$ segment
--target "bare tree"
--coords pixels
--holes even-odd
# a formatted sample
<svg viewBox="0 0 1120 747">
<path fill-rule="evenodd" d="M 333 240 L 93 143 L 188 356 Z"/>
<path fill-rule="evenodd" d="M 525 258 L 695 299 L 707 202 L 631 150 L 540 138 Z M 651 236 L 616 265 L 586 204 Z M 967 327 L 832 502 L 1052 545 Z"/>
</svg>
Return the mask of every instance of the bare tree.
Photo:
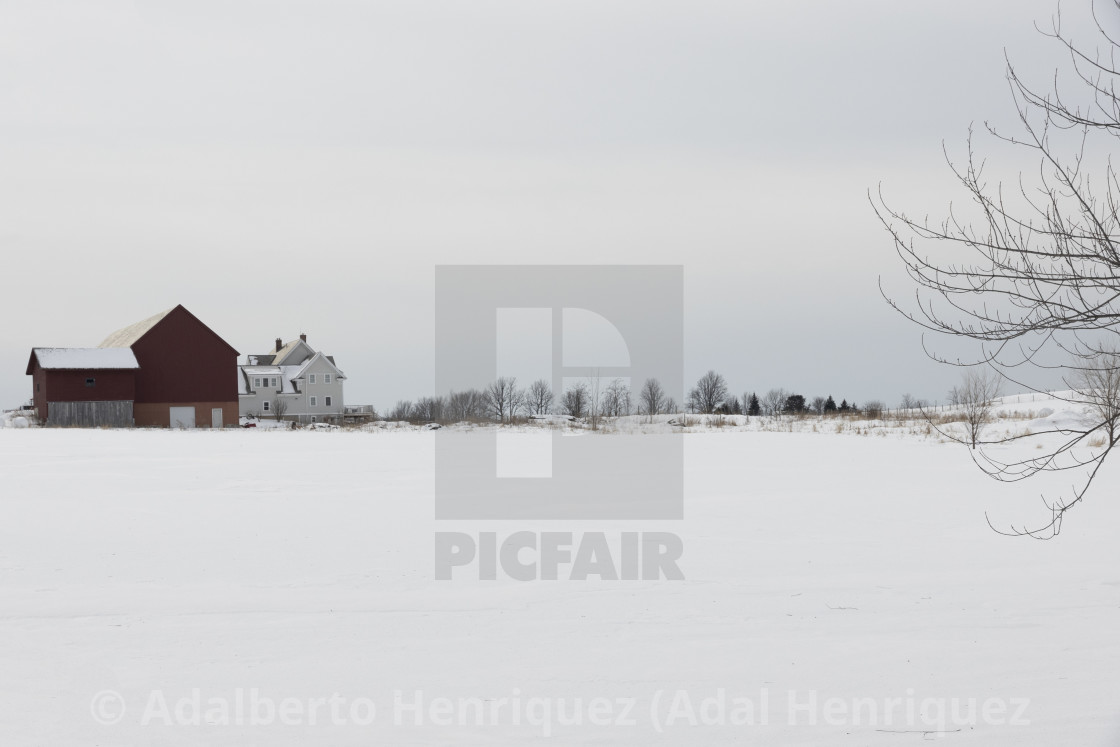
<svg viewBox="0 0 1120 747">
<path fill-rule="evenodd" d="M 1039 391 L 1026 381 L 1029 370 L 1065 368 L 1067 379 L 1096 368 L 1120 338 L 1120 182 L 1108 156 L 1120 136 L 1119 39 L 1113 31 L 1120 20 L 1120 0 L 1109 0 L 1099 16 L 1094 0 L 1087 0 L 1099 34 L 1095 48 L 1079 39 L 1077 45 L 1063 26 L 1061 7 L 1048 28 L 1040 29 L 1068 61 L 1042 89 L 1025 82 L 1008 59 L 1006 75 L 1018 116 L 1012 131 L 985 125 L 990 144 L 1026 159 L 1023 172 L 1006 180 L 986 174 L 987 158 L 975 155 L 973 134 L 969 132 L 966 158 L 957 162 L 945 156 L 966 198 L 950 205 L 941 221 L 914 218 L 886 204 L 881 190 L 872 202 L 917 290 L 916 304 L 906 307 L 884 292 L 890 305 L 925 329 L 980 343 L 974 363 L 985 364 L 1019 386 Z M 1046 453 L 1011 463 L 984 456 L 982 440 L 978 462 L 996 480 L 1020 480 L 1043 471 L 1069 469 L 1070 451 L 1084 436 L 1076 430 L 1059 446 L 1040 442 Z M 1052 512 L 1052 520 L 1038 529 L 1011 529 L 1011 533 L 1050 538 L 1059 532 L 1063 515 L 1085 495 L 1101 462 L 1091 463 L 1085 482 L 1058 498 L 1044 499 Z M 932 356 L 953 364 L 961 361 L 927 348 Z M 1107 418 L 1098 410 L 1094 430 L 1107 427 Z M 973 397 L 957 391 L 960 407 Z"/>
<path fill-rule="evenodd" d="M 863 409 L 863 413 L 870 419 L 877 419 L 881 418 L 883 413 L 886 408 L 883 402 L 878 400 L 870 400 L 865 402 Z"/>
<path fill-rule="evenodd" d="M 1103 354 L 1093 361 L 1093 365 L 1079 370 L 1076 374 L 1075 397 L 1085 403 L 1090 411 L 1095 416 L 1094 421 L 1106 437 L 1105 446 L 1110 450 L 1120 439 L 1120 354 L 1112 350 Z"/>
<path fill-rule="evenodd" d="M 277 396 L 272 399 L 271 404 L 271 409 L 276 420 L 281 421 L 288 410 L 289 404 L 287 399 Z"/>
<path fill-rule="evenodd" d="M 777 388 L 768 391 L 761 400 L 761 406 L 762 414 L 773 417 L 780 416 L 784 409 L 788 394 L 785 389 Z"/>
<path fill-rule="evenodd" d="M 515 377 L 499 377 L 487 387 L 484 393 L 486 406 L 488 414 L 500 423 L 512 422 L 517 413 L 521 411 L 525 403 L 525 395 L 524 390 L 518 388 Z"/>
<path fill-rule="evenodd" d="M 618 404 L 617 409 L 619 415 L 625 416 L 629 416 L 633 409 L 633 402 L 632 393 L 628 381 L 621 381 L 621 387 L 617 389 L 616 400 Z"/>
<path fill-rule="evenodd" d="M 458 392 L 454 391 L 450 392 L 447 398 L 447 417 L 450 422 L 478 420 L 485 418 L 484 393 L 477 389 L 466 389 Z"/>
<path fill-rule="evenodd" d="M 602 409 L 601 390 L 602 386 L 601 381 L 600 370 L 596 369 L 594 375 L 589 378 L 588 391 L 588 414 L 591 426 L 593 430 L 598 428 Z"/>
<path fill-rule="evenodd" d="M 812 412 L 818 415 L 824 415 L 825 407 L 827 401 L 825 397 L 821 396 L 816 396 L 811 401 L 809 407 Z"/>
<path fill-rule="evenodd" d="M 387 416 L 389 420 L 396 421 L 406 421 L 412 419 L 413 403 L 409 400 L 399 400 L 393 408 L 389 412 Z"/>
<path fill-rule="evenodd" d="M 974 450 L 982 441 L 981 436 L 984 428 L 991 423 L 994 401 L 999 396 L 1000 376 L 984 368 L 970 368 L 964 372 L 959 390 L 960 401 L 959 408 L 966 427 L 966 441 Z"/>
<path fill-rule="evenodd" d="M 666 399 L 664 391 L 658 379 L 654 378 L 650 378 L 645 381 L 640 392 L 640 409 L 652 422 L 654 417 L 666 410 Z"/>
<path fill-rule="evenodd" d="M 561 401 L 565 413 L 575 418 L 582 418 L 587 416 L 589 412 L 591 398 L 587 384 L 581 381 L 578 381 L 564 391 Z"/>
<path fill-rule="evenodd" d="M 552 412 L 554 398 L 551 386 L 547 380 L 543 379 L 538 379 L 532 383 L 526 395 L 526 408 L 529 415 L 546 415 Z"/>
<path fill-rule="evenodd" d="M 689 413 L 700 413 L 702 406 L 700 403 L 699 393 L 696 388 L 692 388 L 687 394 L 685 400 L 685 410 Z"/>
<path fill-rule="evenodd" d="M 713 413 L 728 398 L 728 389 L 724 377 L 713 370 L 710 370 L 698 380 L 696 385 L 689 393 L 690 408 L 699 413 L 708 414 Z"/>
<path fill-rule="evenodd" d="M 1028 451 L 1029 456 L 1018 460 L 1003 461 L 982 450 L 973 453 L 979 454 L 978 462 L 992 476 L 1002 481 L 1012 482 L 1028 478 L 1040 472 L 1076 471 L 1085 473 L 1085 479 L 1071 487 L 1071 493 L 1044 500 L 1052 519 L 1044 525 L 1031 528 L 994 529 L 1006 534 L 1026 535 L 1042 539 L 1052 538 L 1059 533 L 1065 513 L 1083 499 L 1101 467 L 1120 437 L 1120 353 L 1105 351 L 1090 359 L 1063 382 L 1073 390 L 1066 400 L 1079 406 L 1083 413 L 1082 424 L 1076 425 L 1066 422 L 1054 427 L 1035 430 L 990 442 L 980 442 L 981 447 L 986 444 L 1007 444 L 1044 438 L 1052 441 L 1055 436 L 1062 436 L 1059 447 L 1048 446 L 1040 455 L 1036 450 Z"/>
<path fill-rule="evenodd" d="M 630 414 L 632 405 L 629 385 L 623 379 L 615 378 L 605 389 L 602 399 L 602 414 L 607 417 L 618 417 Z"/>
<path fill-rule="evenodd" d="M 413 406 L 408 419 L 417 422 L 433 422 L 440 423 L 447 422 L 447 399 L 441 396 L 419 398 Z"/>
<path fill-rule="evenodd" d="M 899 409 L 904 410 L 911 410 L 917 408 L 918 404 L 916 398 L 909 393 L 906 393 L 902 395 L 899 406 Z"/>
</svg>

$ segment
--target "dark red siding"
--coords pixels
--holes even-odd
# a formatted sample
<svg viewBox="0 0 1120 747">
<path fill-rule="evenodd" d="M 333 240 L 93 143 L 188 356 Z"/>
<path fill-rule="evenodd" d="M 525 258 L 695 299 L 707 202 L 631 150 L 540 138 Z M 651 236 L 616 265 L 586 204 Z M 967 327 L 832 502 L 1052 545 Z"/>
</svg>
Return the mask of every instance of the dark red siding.
<svg viewBox="0 0 1120 747">
<path fill-rule="evenodd" d="M 141 368 L 136 372 L 135 399 L 136 404 L 151 403 L 238 402 L 238 392 L 236 378 L 238 352 L 183 307 L 177 306 L 131 346 Z"/>
<path fill-rule="evenodd" d="M 41 368 L 36 361 L 33 373 L 33 396 L 38 417 L 45 422 L 49 419 L 48 402 L 111 401 L 134 400 L 136 370 L 79 370 L 69 369 L 47 370 Z M 94 378 L 93 387 L 85 385 L 88 378 Z"/>
<path fill-rule="evenodd" d="M 45 421 L 47 416 L 46 379 L 46 371 L 39 366 L 37 361 L 35 361 L 32 376 L 33 392 L 32 396 L 37 416 L 40 421 Z"/>
</svg>

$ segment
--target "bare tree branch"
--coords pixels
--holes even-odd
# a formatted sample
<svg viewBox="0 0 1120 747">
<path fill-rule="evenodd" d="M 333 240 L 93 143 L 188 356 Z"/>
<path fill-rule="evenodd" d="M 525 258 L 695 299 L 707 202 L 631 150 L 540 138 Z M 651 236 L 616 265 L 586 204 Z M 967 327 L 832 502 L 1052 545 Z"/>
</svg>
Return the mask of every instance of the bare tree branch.
<svg viewBox="0 0 1120 747">
<path fill-rule="evenodd" d="M 1061 445 L 1019 461 L 998 459 L 983 447 L 1016 443 L 1018 437 L 985 442 L 969 420 L 969 439 L 977 463 L 996 480 L 1017 481 L 1044 471 L 1078 470 L 1086 474 L 1064 497 L 1045 499 L 1053 518 L 1042 527 L 1001 530 L 1011 534 L 1044 537 L 1057 535 L 1066 512 L 1082 500 L 1114 442 L 1111 372 L 1117 368 L 1111 352 L 1120 342 L 1120 185 L 1110 157 L 1120 133 L 1120 67 L 1116 64 L 1120 41 L 1110 30 L 1120 21 L 1120 0 L 1109 0 L 1100 14 L 1094 0 L 1087 1 L 1099 35 L 1095 49 L 1075 42 L 1062 26 L 1061 8 L 1042 33 L 1057 45 L 1068 62 L 1064 72 L 1056 71 L 1049 89 L 1038 89 L 1024 81 L 1008 58 L 1005 75 L 1018 116 L 1011 131 L 985 123 L 983 130 L 996 146 L 1006 146 L 1027 164 L 1015 180 L 988 180 L 987 161 L 976 154 L 974 130 L 969 130 L 966 155 L 959 162 L 946 153 L 946 162 L 967 200 L 949 205 L 942 220 L 918 219 L 888 204 L 880 187 L 868 196 L 915 288 L 912 303 L 880 290 L 889 305 L 928 332 L 978 342 L 979 351 L 974 360 L 951 359 L 922 344 L 931 358 L 954 365 L 987 366 L 1012 383 L 1037 392 L 1024 375 L 1029 369 L 1061 370 L 1074 392 L 1063 398 L 1092 414 L 1084 428 L 1046 431 L 1066 436 Z M 1090 433 L 1105 432 L 1107 448 L 1086 454 Z M 972 398 L 966 386 L 949 394 L 952 401 L 968 410 Z"/>
</svg>

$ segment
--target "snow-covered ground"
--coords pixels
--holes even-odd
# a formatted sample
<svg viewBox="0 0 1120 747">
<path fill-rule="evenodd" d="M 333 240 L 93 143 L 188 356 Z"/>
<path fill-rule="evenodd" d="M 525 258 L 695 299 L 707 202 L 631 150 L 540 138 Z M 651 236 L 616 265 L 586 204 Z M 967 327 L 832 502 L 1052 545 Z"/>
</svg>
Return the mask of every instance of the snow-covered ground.
<svg viewBox="0 0 1120 747">
<path fill-rule="evenodd" d="M 1036 483 L 1002 486 L 980 474 L 962 447 L 901 429 L 882 439 L 800 426 L 792 432 L 695 428 L 686 435 L 686 518 L 680 522 L 484 523 L 433 521 L 433 433 L 398 427 L 358 431 L 107 431 L 0 428 L 0 745 L 369 745 L 526 744 L 550 739 L 553 744 L 901 745 L 942 737 L 947 745 L 1115 745 L 1120 739 L 1120 542 L 1119 474 L 1107 467 L 1086 503 L 1072 512 L 1059 539 L 1048 542 L 1000 537 L 986 526 L 1042 517 Z M 683 537 L 685 581 L 433 581 L 433 532 L 482 530 L 671 531 Z M 413 710 L 394 710 L 397 696 L 408 707 L 420 696 L 427 708 L 418 727 Z M 471 702 L 499 710 L 475 727 Z M 287 724 L 268 714 L 289 698 Z M 710 725 L 688 726 L 688 704 Z M 451 698 L 451 724 L 443 725 L 441 698 Z M 583 725 L 558 723 L 578 707 Z"/>
</svg>

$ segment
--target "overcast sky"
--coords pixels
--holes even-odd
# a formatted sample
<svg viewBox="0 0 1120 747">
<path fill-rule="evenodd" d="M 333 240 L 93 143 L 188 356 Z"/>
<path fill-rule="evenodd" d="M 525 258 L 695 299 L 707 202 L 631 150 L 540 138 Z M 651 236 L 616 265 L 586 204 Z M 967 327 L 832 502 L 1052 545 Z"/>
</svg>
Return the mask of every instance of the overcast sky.
<svg viewBox="0 0 1120 747">
<path fill-rule="evenodd" d="M 334 356 L 348 376 L 347 403 L 384 406 L 431 391 L 434 266 L 447 263 L 671 263 L 685 266 L 686 380 L 715 367 L 737 392 L 775 388 L 896 404 L 902 392 L 941 399 L 958 374 L 926 360 L 917 328 L 896 316 L 879 297 L 878 278 L 906 294 L 896 255 L 868 205 L 866 191 L 882 182 L 888 195 L 914 212 L 939 214 L 955 193 L 942 159 L 941 142 L 960 153 L 970 123 L 1013 121 L 1003 70 L 1003 50 L 1041 82 L 1060 58 L 1032 28 L 1055 11 L 1054 0 L 723 2 L 206 2 L 7 2 L 0 5 L 0 342 L 0 406 L 13 407 L 31 396 L 24 368 L 32 346 L 94 346 L 114 330 L 181 302 L 243 353 L 268 351 L 274 339 L 306 332 L 312 345 Z"/>
</svg>

